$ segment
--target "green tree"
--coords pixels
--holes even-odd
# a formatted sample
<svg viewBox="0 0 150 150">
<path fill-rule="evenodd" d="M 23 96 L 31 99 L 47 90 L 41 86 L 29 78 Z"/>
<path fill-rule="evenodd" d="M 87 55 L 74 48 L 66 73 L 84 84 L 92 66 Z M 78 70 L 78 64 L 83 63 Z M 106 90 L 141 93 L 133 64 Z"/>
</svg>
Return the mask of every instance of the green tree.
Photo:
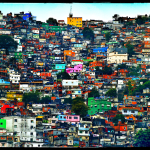
<svg viewBox="0 0 150 150">
<path fill-rule="evenodd" d="M 13 64 L 14 67 L 17 61 L 15 57 L 11 57 L 9 60 L 9 62 Z"/>
<path fill-rule="evenodd" d="M 133 95 L 132 94 L 132 88 L 131 81 L 128 81 L 128 86 L 129 96 Z"/>
<path fill-rule="evenodd" d="M 88 65 L 93 61 L 88 61 L 86 64 L 86 66 L 90 66 Z"/>
<path fill-rule="evenodd" d="M 107 66 L 105 66 L 103 70 L 103 74 L 111 75 L 113 72 L 112 68 Z"/>
<path fill-rule="evenodd" d="M 58 26 L 58 24 L 57 20 L 53 18 L 48 18 L 50 19 L 46 20 L 46 22 L 55 26 Z"/>
<path fill-rule="evenodd" d="M 57 74 L 57 79 L 71 79 L 71 76 L 66 72 L 61 72 Z"/>
<path fill-rule="evenodd" d="M 126 45 L 125 47 L 127 48 L 127 51 L 129 55 L 129 57 L 132 57 L 133 54 L 135 54 L 134 49 L 133 51 L 134 47 L 134 46 L 130 44 L 132 42 L 129 41 Z"/>
<path fill-rule="evenodd" d="M 87 27 L 85 27 L 82 31 L 83 36 L 86 40 L 87 39 L 94 41 L 94 35 L 93 30 Z"/>
<path fill-rule="evenodd" d="M 51 103 L 51 97 L 49 96 L 45 96 L 44 98 L 43 96 L 40 102 L 43 103 L 47 103 L 45 104 Z"/>
<path fill-rule="evenodd" d="M 112 33 L 108 32 L 105 34 L 106 40 L 108 43 L 111 38 L 111 34 Z"/>
<path fill-rule="evenodd" d="M 65 98 L 63 103 L 65 104 L 70 103 L 68 104 L 72 104 L 73 101 L 72 98 Z"/>
<path fill-rule="evenodd" d="M 76 97 L 78 98 L 73 99 L 72 107 L 71 111 L 78 115 L 80 115 L 82 117 L 86 116 L 88 113 L 89 107 L 82 101 L 84 101 L 83 98 L 82 98 Z"/>
<path fill-rule="evenodd" d="M 45 23 L 41 21 L 36 21 L 36 23 L 38 26 L 42 26 L 42 23 Z"/>
<path fill-rule="evenodd" d="M 7 35 L 0 35 L 0 49 L 4 48 L 6 51 L 6 55 L 9 55 L 9 50 L 13 48 L 13 49 L 17 49 L 18 44 L 15 40 L 14 42 L 14 39 Z"/>
<path fill-rule="evenodd" d="M 125 64 L 121 64 L 117 66 L 116 69 L 117 71 L 120 67 L 120 69 L 127 69 L 129 67 Z"/>
<path fill-rule="evenodd" d="M 32 92 L 26 93 L 23 94 L 23 99 L 21 100 L 25 103 L 25 107 L 27 107 L 27 105 L 29 102 L 38 103 L 40 102 L 40 93 L 37 91 L 34 92 L 33 90 Z"/>
<path fill-rule="evenodd" d="M 121 114 L 117 114 L 112 120 L 115 126 L 119 125 L 118 124 L 118 120 L 121 119 L 121 122 L 124 123 L 125 121 L 125 117 Z"/>
<path fill-rule="evenodd" d="M 121 40 L 120 43 L 120 45 L 124 46 L 125 42 Z"/>
<path fill-rule="evenodd" d="M 105 95 L 108 96 L 112 97 L 116 97 L 117 93 L 115 88 L 111 88 L 113 89 L 109 89 L 106 93 Z"/>
<path fill-rule="evenodd" d="M 146 129 L 144 130 L 140 129 L 136 134 L 134 138 L 134 142 L 133 146 L 136 147 L 150 147 L 150 129 Z"/>
<path fill-rule="evenodd" d="M 98 91 L 97 90 L 95 86 L 91 91 L 92 92 L 88 93 L 88 97 L 99 97 L 100 96 Z"/>
<path fill-rule="evenodd" d="M 118 14 L 114 14 L 114 16 L 112 16 L 113 19 L 118 20 L 119 16 Z"/>
</svg>

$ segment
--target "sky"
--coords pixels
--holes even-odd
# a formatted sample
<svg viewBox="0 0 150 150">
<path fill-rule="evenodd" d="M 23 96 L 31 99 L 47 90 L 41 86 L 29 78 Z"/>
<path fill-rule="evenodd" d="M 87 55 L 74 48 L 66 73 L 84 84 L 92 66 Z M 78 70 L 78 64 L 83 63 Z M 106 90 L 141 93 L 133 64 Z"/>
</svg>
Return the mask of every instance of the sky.
<svg viewBox="0 0 150 150">
<path fill-rule="evenodd" d="M 82 17 L 82 20 L 102 20 L 107 22 L 108 21 L 112 21 L 112 17 L 114 14 L 118 14 L 120 16 L 137 17 L 137 15 L 146 15 L 144 14 L 150 15 L 148 10 L 150 9 L 150 3 L 0 3 L 0 10 L 5 16 L 8 13 L 12 12 L 12 15 L 17 14 L 23 11 L 26 13 L 31 12 L 33 16 L 36 16 L 36 20 L 39 21 L 46 22 L 47 19 L 51 17 L 57 20 L 64 20 L 66 24 L 67 22 L 67 17 L 69 17 L 70 7 L 72 5 L 72 9 L 73 17 Z"/>
</svg>

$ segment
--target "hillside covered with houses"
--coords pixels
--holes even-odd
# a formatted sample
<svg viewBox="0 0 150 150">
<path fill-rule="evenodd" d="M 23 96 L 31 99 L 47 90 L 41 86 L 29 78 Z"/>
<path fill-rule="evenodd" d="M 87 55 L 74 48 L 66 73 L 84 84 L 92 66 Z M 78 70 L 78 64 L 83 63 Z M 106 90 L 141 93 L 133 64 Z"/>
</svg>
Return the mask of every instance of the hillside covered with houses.
<svg viewBox="0 0 150 150">
<path fill-rule="evenodd" d="M 0 147 L 133 147 L 135 134 L 141 129 L 149 129 L 150 125 L 150 101 L 149 97 L 150 93 L 150 20 L 148 16 L 144 16 L 143 20 L 139 17 L 135 18 L 125 17 L 118 17 L 114 16 L 112 22 L 104 22 L 101 20 L 82 20 L 82 17 L 74 17 L 70 13 L 66 23 L 62 20 L 54 21 L 54 19 L 49 19 L 47 23 L 36 20 L 34 16 L 30 13 L 21 12 L 17 14 L 8 13 L 6 16 L 0 11 Z"/>
</svg>

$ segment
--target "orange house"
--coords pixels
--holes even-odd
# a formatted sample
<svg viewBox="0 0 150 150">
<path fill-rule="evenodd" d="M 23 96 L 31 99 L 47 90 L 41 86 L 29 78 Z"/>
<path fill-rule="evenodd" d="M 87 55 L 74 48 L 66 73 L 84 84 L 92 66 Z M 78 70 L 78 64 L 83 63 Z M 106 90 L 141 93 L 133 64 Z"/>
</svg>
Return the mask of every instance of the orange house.
<svg viewBox="0 0 150 150">
<path fill-rule="evenodd" d="M 93 61 L 95 62 L 91 62 L 89 63 L 89 67 L 96 67 L 97 66 L 104 67 L 103 62 L 97 61 Z"/>
<path fill-rule="evenodd" d="M 125 116 L 126 119 L 132 118 L 132 120 L 136 120 L 136 117 L 131 114 L 130 116 Z"/>
<path fill-rule="evenodd" d="M 47 90 L 53 90 L 54 88 L 55 87 L 47 86 L 42 89 Z"/>
<path fill-rule="evenodd" d="M 66 56 L 75 57 L 75 52 L 72 52 L 72 50 L 64 50 L 64 62 L 66 60 Z"/>
<path fill-rule="evenodd" d="M 51 77 L 51 73 L 47 72 L 43 72 L 39 74 L 41 75 L 39 76 L 44 77 Z"/>
<path fill-rule="evenodd" d="M 45 105 L 42 109 L 42 112 L 49 112 L 47 111 L 51 108 L 49 107 L 45 107 Z"/>
<path fill-rule="evenodd" d="M 55 97 L 51 97 L 51 101 L 52 99 L 53 101 L 57 98 Z"/>
</svg>

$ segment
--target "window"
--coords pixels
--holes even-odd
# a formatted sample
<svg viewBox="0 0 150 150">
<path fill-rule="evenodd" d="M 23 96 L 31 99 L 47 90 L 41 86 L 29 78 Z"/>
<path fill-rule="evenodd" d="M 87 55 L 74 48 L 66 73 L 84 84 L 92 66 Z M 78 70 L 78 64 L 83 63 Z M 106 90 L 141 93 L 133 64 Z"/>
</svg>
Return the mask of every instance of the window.
<svg viewBox="0 0 150 150">
<path fill-rule="evenodd" d="M 17 119 L 13 120 L 16 122 L 17 122 Z"/>
<path fill-rule="evenodd" d="M 0 123 L 0 125 L 3 125 L 3 123 Z"/>
<path fill-rule="evenodd" d="M 124 110 L 124 113 L 127 113 L 127 110 Z"/>
<path fill-rule="evenodd" d="M 4 144 L 6 143 L 2 143 L 2 146 L 6 145 Z"/>
<path fill-rule="evenodd" d="M 40 145 L 37 146 L 40 147 Z"/>
<path fill-rule="evenodd" d="M 52 120 L 52 123 L 55 123 L 55 120 Z"/>
<path fill-rule="evenodd" d="M 79 133 L 82 133 L 82 131 L 79 131 Z"/>
<path fill-rule="evenodd" d="M 85 131 L 85 134 L 88 134 L 88 131 Z"/>
<path fill-rule="evenodd" d="M 136 112 L 132 110 L 131 113 L 135 113 Z"/>
<path fill-rule="evenodd" d="M 74 119 L 78 119 L 78 117 L 74 117 Z"/>
<path fill-rule="evenodd" d="M 14 128 L 17 128 L 17 125 L 14 125 Z"/>
<path fill-rule="evenodd" d="M 31 132 L 30 135 L 33 135 L 33 132 Z"/>
<path fill-rule="evenodd" d="M 69 117 L 69 119 L 72 119 L 72 117 Z"/>
<path fill-rule="evenodd" d="M 31 126 L 31 129 L 33 129 L 33 126 Z"/>
<path fill-rule="evenodd" d="M 33 119 L 32 121 L 31 119 L 31 123 L 34 123 Z"/>
</svg>

